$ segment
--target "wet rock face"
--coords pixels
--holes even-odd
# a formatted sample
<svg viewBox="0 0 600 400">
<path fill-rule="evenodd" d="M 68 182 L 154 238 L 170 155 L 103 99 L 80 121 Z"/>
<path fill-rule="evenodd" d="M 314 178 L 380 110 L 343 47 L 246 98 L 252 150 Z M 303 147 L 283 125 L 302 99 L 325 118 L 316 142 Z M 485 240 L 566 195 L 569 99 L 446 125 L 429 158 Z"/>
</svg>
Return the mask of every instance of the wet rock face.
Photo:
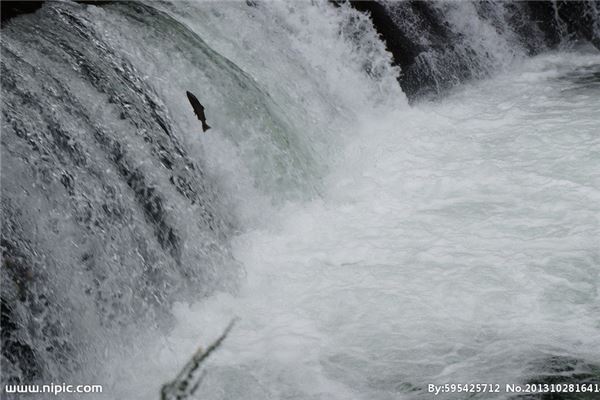
<svg viewBox="0 0 600 400">
<path fill-rule="evenodd" d="M 448 17 L 454 12 L 462 13 L 474 23 L 480 21 L 492 27 L 500 37 L 510 38 L 512 46 L 520 48 L 527 54 L 532 55 L 556 46 L 565 41 L 587 40 L 600 49 L 600 6 L 598 2 L 541 1 L 519 2 L 496 2 L 492 1 L 457 4 L 445 4 L 441 2 L 417 1 L 390 2 L 386 1 L 351 1 L 352 6 L 360 11 L 369 13 L 375 27 L 385 41 L 388 49 L 393 55 L 395 63 L 401 67 L 402 73 L 399 81 L 405 93 L 412 99 L 427 96 L 435 96 L 456 85 L 467 80 L 487 76 L 502 60 L 502 54 L 488 54 L 468 39 L 467 27 Z M 464 10 L 452 10 L 460 7 Z"/>
<path fill-rule="evenodd" d="M 539 1 L 529 1 L 527 6 L 531 19 L 536 23 L 544 33 L 546 43 L 552 47 L 558 45 L 564 40 L 586 40 L 592 43 L 596 47 L 600 49 L 600 3 L 596 1 L 559 1 L 555 2 Z"/>
</svg>

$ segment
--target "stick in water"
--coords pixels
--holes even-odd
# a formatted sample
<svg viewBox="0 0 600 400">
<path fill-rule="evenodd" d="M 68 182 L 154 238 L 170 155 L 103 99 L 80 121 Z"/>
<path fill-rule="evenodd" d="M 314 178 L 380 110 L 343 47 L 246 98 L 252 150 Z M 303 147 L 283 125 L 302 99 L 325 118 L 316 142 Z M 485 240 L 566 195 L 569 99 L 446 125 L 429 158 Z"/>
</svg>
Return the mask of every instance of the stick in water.
<svg viewBox="0 0 600 400">
<path fill-rule="evenodd" d="M 173 381 L 162 386 L 161 393 L 161 400 L 185 400 L 190 398 L 195 393 L 206 373 L 206 370 L 197 376 L 196 372 L 204 361 L 209 357 L 211 353 L 218 349 L 233 327 L 237 319 L 233 319 L 226 328 L 219 338 L 214 342 L 204 351 L 200 347 Z"/>
</svg>

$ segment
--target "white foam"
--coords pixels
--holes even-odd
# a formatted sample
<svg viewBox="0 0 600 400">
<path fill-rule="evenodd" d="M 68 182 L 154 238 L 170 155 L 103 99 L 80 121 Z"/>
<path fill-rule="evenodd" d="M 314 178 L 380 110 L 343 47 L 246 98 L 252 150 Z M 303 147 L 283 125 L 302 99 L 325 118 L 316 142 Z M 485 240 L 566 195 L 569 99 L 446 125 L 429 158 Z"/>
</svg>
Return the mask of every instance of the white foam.
<svg viewBox="0 0 600 400">
<path fill-rule="evenodd" d="M 518 382 L 526 378 L 529 364 L 547 355 L 562 355 L 600 363 L 600 337 L 596 316 L 598 308 L 598 266 L 600 176 L 597 102 L 599 92 L 570 93 L 570 82 L 557 79 L 567 71 L 600 63 L 597 55 L 558 53 L 514 64 L 513 70 L 494 79 L 465 87 L 445 99 L 408 108 L 403 97 L 381 91 L 395 75 L 393 69 L 374 77 L 363 73 L 357 60 L 370 55 L 339 33 L 348 16 L 321 6 L 269 3 L 257 11 L 240 3 L 223 8 L 210 3 L 184 6 L 169 10 L 201 35 L 208 44 L 246 70 L 272 96 L 312 150 L 324 164 L 321 196 L 276 205 L 262 199 L 263 193 L 247 182 L 249 175 L 217 160 L 230 159 L 242 169 L 246 162 L 224 140 L 206 139 L 215 150 L 209 164 L 236 192 L 229 201 L 242 208 L 243 231 L 233 240 L 233 253 L 248 274 L 238 294 L 222 294 L 174 307 L 175 326 L 166 336 L 150 332 L 133 357 L 116 368 L 136 372 L 114 388 L 126 398 L 151 398 L 198 346 L 214 340 L 232 317 L 241 318 L 222 348 L 214 356 L 197 398 L 222 399 L 254 398 L 353 399 L 431 398 L 426 393 L 410 391 L 430 383 L 463 382 Z M 232 24 L 241 29 L 231 37 Z"/>
</svg>

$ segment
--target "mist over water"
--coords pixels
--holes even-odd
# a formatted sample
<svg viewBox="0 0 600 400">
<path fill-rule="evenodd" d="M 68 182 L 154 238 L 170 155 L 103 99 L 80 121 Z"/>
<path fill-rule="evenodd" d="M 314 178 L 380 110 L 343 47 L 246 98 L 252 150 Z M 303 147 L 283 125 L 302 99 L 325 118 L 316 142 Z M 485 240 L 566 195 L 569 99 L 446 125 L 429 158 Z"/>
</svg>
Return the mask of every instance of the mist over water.
<svg viewBox="0 0 600 400">
<path fill-rule="evenodd" d="M 46 75 L 43 102 L 56 110 L 57 124 L 94 159 L 72 168 L 79 180 L 92 178 L 113 189 L 93 190 L 75 185 L 74 192 L 101 210 L 109 190 L 114 207 L 130 211 L 117 236 L 107 230 L 90 231 L 87 220 L 48 221 L 63 251 L 54 253 L 49 243 L 36 244 L 69 267 L 55 279 L 57 288 L 82 285 L 82 290 L 69 290 L 58 310 L 78 304 L 73 343 L 73 367 L 54 365 L 51 351 L 45 360 L 61 379 L 104 384 L 105 398 L 138 399 L 158 398 L 161 385 L 171 380 L 196 349 L 213 341 L 234 316 L 240 319 L 222 347 L 211 357 L 197 399 L 428 399 L 427 383 L 520 383 L 555 373 L 554 364 L 566 364 L 583 373 L 600 364 L 599 286 L 600 278 L 600 53 L 586 44 L 529 57 L 511 38 L 483 25 L 464 26 L 465 6 L 439 4 L 452 26 L 476 30 L 464 40 L 506 62 L 441 97 L 410 104 L 395 81 L 399 73 L 367 17 L 346 5 L 336 8 L 326 3 L 158 3 L 147 4 L 122 3 L 101 7 L 55 3 L 42 11 L 76 21 L 87 42 L 74 43 L 71 58 L 46 60 L 53 43 L 22 48 L 27 38 L 3 29 L 3 73 L 26 64 Z M 144 200 L 130 194 L 130 177 L 119 177 L 101 139 L 91 146 L 88 133 L 107 132 L 129 158 L 160 203 L 160 217 L 143 210 Z M 3 175 L 12 172 L 30 185 L 29 164 L 19 159 L 17 141 L 3 139 Z M 210 131 L 203 136 L 184 95 L 187 89 L 197 94 L 206 108 Z M 57 214 L 69 215 L 59 185 L 46 195 Z M 87 82 L 72 68 L 101 50 Z M 83 256 L 93 259 L 99 276 L 73 275 Z M 196 198 L 174 190 L 173 176 L 183 176 Z M 172 239 L 155 238 L 152 224 L 173 229 Z M 122 293 L 107 301 L 84 290 L 91 283 L 103 293 Z M 88 238 L 99 235 L 109 250 L 93 250 Z M 504 392 L 471 397 L 509 399 Z M 8 192 L 16 202 L 19 184 L 14 182 Z M 16 88 L 9 99 L 29 98 Z M 17 130 L 3 115 L 3 129 Z M 178 155 L 165 163 L 161 151 Z M 96 48 L 78 59 L 80 48 Z M 59 28 L 39 23 L 44 32 Z M 130 110 L 118 119 L 118 108 Z M 15 167 L 7 169 L 6 153 Z M 58 88 L 74 97 L 67 101 Z M 131 102 L 140 95 L 146 104 Z M 3 92 L 14 89 L 3 81 Z M 90 114 L 86 119 L 72 109 Z"/>
</svg>

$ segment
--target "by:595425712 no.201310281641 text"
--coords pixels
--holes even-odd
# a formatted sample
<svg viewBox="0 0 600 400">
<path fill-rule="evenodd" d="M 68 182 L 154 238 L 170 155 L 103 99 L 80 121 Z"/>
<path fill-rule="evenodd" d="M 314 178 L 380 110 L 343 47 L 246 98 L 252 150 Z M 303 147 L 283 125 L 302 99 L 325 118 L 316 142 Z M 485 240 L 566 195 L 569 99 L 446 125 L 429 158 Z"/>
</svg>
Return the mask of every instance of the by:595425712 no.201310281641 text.
<svg viewBox="0 0 600 400">
<path fill-rule="evenodd" d="M 442 385 L 430 384 L 427 385 L 427 391 L 436 395 L 447 393 L 498 393 L 502 392 L 509 393 L 521 393 L 525 394 L 534 393 L 600 393 L 600 384 L 594 383 L 554 383 L 550 384 L 542 383 L 512 384 L 472 383 L 457 384 L 455 383 L 440 384 Z"/>
</svg>

